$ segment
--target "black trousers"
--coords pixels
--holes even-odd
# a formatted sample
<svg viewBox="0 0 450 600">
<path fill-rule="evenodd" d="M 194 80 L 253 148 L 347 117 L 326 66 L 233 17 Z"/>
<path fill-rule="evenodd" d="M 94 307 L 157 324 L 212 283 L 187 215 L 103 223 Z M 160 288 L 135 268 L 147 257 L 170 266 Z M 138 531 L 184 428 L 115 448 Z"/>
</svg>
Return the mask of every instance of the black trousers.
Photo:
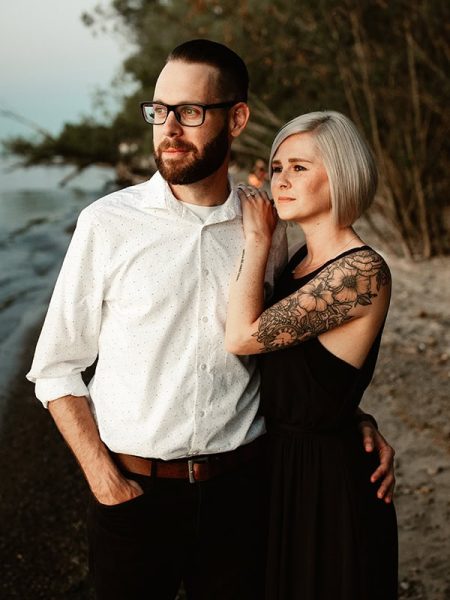
<svg viewBox="0 0 450 600">
<path fill-rule="evenodd" d="M 204 482 L 190 483 L 184 480 L 151 478 L 128 474 L 144 488 L 144 495 L 119 505 L 109 507 L 100 504 L 93 498 L 89 506 L 88 529 L 90 556 L 90 570 L 98 600 L 174 600 L 182 579 L 189 600 L 261 600 L 264 596 L 264 568 L 266 549 L 267 500 L 267 479 L 263 469 L 263 459 L 250 462 L 236 470 Z"/>
</svg>

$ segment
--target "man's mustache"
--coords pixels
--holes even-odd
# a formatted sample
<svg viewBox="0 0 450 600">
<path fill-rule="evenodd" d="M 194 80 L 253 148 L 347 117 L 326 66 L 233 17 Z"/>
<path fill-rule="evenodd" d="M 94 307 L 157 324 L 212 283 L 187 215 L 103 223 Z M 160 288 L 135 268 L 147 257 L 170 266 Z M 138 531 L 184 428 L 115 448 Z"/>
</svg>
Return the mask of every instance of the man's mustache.
<svg viewBox="0 0 450 600">
<path fill-rule="evenodd" d="M 174 149 L 186 151 L 197 151 L 196 147 L 192 144 L 175 140 L 163 140 L 159 145 L 157 150 L 159 154 L 160 153 L 170 149 Z"/>
</svg>

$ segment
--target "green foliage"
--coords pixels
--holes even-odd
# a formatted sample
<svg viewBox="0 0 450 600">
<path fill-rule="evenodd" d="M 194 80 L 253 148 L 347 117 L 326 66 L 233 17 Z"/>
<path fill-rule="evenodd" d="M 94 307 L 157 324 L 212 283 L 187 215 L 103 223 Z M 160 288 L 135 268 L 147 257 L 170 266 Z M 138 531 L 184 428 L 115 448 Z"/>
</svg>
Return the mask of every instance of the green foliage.
<svg viewBox="0 0 450 600">
<path fill-rule="evenodd" d="M 105 125 L 100 125 L 87 119 L 77 124 L 66 124 L 58 138 L 45 137 L 42 141 L 34 142 L 19 138 L 10 139 L 5 144 L 6 150 L 21 157 L 23 166 L 48 165 L 61 161 L 83 168 L 96 163 L 114 165 L 119 158 L 117 147 L 119 141 L 113 128 Z"/>
</svg>

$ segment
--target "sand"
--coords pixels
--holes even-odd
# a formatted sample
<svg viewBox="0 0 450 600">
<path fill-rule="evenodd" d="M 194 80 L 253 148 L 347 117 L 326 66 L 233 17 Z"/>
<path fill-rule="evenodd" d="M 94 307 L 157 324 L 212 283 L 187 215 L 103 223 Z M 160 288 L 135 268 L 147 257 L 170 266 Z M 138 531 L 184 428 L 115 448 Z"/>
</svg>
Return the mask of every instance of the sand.
<svg viewBox="0 0 450 600">
<path fill-rule="evenodd" d="M 450 262 L 448 258 L 419 263 L 411 263 L 390 257 L 394 281 L 393 300 L 374 381 L 364 400 L 363 407 L 377 417 L 381 430 L 396 450 L 398 480 L 396 498 L 400 539 L 400 598 L 419 600 L 442 600 L 450 598 L 450 538 L 449 534 L 450 488 L 450 422 L 447 411 L 450 379 L 450 277 Z M 10 394 L 0 444 L 1 461 L 0 524 L 0 597 L 4 600 L 72 600 L 87 600 L 92 597 L 88 581 L 84 520 L 88 491 L 78 468 L 47 413 L 34 398 L 32 386 L 23 379 L 29 366 L 37 332 L 31 334 L 22 358 L 22 369 Z"/>
</svg>

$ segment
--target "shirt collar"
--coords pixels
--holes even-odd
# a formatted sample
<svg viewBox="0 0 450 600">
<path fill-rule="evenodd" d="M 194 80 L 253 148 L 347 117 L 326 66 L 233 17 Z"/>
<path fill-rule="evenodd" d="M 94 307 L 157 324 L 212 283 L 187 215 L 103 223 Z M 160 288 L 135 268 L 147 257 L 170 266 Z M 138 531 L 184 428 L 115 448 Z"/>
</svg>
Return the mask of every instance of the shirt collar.
<svg viewBox="0 0 450 600">
<path fill-rule="evenodd" d="M 164 209 L 175 213 L 184 218 L 188 214 L 192 214 L 184 205 L 175 198 L 168 184 L 162 177 L 160 173 L 156 172 L 143 186 L 142 206 L 148 208 Z M 233 186 L 229 177 L 230 193 L 226 200 L 222 205 L 218 205 L 216 210 L 210 216 L 206 222 L 208 224 L 221 222 L 234 219 L 242 216 L 240 201 L 236 190 Z"/>
</svg>

